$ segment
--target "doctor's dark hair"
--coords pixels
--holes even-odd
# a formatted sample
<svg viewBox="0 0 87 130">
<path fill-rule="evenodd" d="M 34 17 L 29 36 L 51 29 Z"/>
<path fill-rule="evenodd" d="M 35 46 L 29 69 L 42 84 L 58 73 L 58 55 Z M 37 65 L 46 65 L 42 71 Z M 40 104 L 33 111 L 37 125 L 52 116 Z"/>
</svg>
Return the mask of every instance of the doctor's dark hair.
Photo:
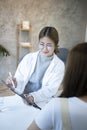
<svg viewBox="0 0 87 130">
<path fill-rule="evenodd" d="M 53 41 L 55 45 L 55 49 L 54 52 L 57 53 L 58 52 L 58 48 L 59 36 L 57 30 L 53 27 L 48 26 L 46 27 L 45 27 L 40 31 L 39 36 L 39 40 L 44 37 L 48 37 Z"/>
<path fill-rule="evenodd" d="M 68 57 L 67 61 L 65 74 L 64 77 L 62 84 L 63 88 L 63 91 L 60 97 L 72 97 L 77 96 L 75 97 L 86 96 L 87 94 L 87 44 L 85 41 L 84 43 L 80 43 L 73 48 L 72 49 L 69 54 Z"/>
</svg>

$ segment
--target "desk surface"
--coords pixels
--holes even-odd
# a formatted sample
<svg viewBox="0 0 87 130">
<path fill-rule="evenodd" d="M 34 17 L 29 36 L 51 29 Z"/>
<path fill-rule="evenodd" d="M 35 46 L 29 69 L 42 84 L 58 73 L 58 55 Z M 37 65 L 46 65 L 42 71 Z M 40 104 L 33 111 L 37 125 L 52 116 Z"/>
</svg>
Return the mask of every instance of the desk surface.
<svg viewBox="0 0 87 130">
<path fill-rule="evenodd" d="M 0 85 L 0 103 L 1 101 L 0 108 L 0 130 L 26 130 L 33 120 L 37 115 L 40 111 L 39 109 L 35 108 L 32 106 L 30 106 L 24 103 L 22 98 L 17 95 L 16 95 L 10 90 L 4 86 L 2 85 Z M 40 106 L 42 108 L 44 107 L 47 102 L 41 102 L 36 105 Z M 4 101 L 3 100 L 3 104 L 2 102 L 1 99 L 2 101 L 2 97 Z M 3 112 L 2 110 L 3 108 Z"/>
<path fill-rule="evenodd" d="M 0 130 L 26 130 L 30 124 L 40 111 L 39 109 L 35 108 L 32 106 L 30 106 L 26 104 L 23 102 L 22 98 L 17 95 L 12 95 L 14 96 L 9 96 L 3 97 L 4 99 L 4 103 L 0 105 L 0 110 L 4 109 L 2 110 L 4 111 L 0 111 Z M 41 107 L 45 105 L 40 103 L 38 105 Z M 2 100 L 2 97 L 0 97 L 0 100 Z"/>
<path fill-rule="evenodd" d="M 0 105 L 0 130 L 25 130 L 27 129 L 29 125 L 40 110 L 37 109 L 32 107 L 33 106 L 29 106 L 23 103 L 23 101 L 20 97 L 16 95 L 10 90 L 6 87 L 4 85 L 0 84 L 0 99 L 1 101 L 3 96 L 4 100 L 3 98 L 4 102 L 3 104 L 1 103 Z M 1 111 L 2 110 L 3 108 L 3 111 Z"/>
</svg>

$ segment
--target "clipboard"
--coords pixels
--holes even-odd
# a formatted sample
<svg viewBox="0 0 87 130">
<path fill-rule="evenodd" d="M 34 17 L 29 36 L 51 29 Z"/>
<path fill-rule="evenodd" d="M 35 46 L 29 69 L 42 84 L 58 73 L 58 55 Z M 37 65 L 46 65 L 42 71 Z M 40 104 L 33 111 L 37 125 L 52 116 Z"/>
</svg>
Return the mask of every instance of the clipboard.
<svg viewBox="0 0 87 130">
<path fill-rule="evenodd" d="M 31 104 L 33 103 L 31 103 L 27 100 L 25 95 L 24 94 L 20 94 L 13 89 L 15 88 L 10 88 L 6 83 L 4 80 L 1 80 L 2 83 L 14 93 L 16 94 L 25 100 L 26 100 L 26 101 L 29 105 L 33 105 L 32 106 L 41 110 L 41 108 L 35 103 Z"/>
</svg>

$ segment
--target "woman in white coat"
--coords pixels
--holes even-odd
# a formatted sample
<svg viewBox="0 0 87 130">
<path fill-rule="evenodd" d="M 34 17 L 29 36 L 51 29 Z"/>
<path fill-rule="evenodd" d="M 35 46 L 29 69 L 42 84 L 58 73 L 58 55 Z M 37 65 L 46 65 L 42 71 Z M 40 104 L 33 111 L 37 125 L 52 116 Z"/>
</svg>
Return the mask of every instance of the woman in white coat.
<svg viewBox="0 0 87 130">
<path fill-rule="evenodd" d="M 49 99 L 57 93 L 58 89 L 63 78 L 64 72 L 64 63 L 59 59 L 55 53 L 58 52 L 58 45 L 59 39 L 57 30 L 53 27 L 45 27 L 40 31 L 39 36 L 39 51 L 37 52 L 27 54 L 23 59 L 18 66 L 17 70 L 13 79 L 15 86 L 15 91 L 18 91 L 19 93 L 23 93 L 27 94 L 27 100 L 29 100 L 31 104 L 32 103 L 37 102 L 44 101 Z M 12 86 L 12 80 L 9 76 L 6 82 L 11 88 Z"/>
</svg>

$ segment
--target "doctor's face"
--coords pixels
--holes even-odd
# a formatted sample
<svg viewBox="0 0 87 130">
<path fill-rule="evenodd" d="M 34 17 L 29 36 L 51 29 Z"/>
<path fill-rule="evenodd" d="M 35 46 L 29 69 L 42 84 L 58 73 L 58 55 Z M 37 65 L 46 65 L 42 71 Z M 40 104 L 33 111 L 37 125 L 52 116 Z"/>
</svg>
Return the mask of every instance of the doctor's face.
<svg viewBox="0 0 87 130">
<path fill-rule="evenodd" d="M 44 55 L 48 57 L 53 55 L 55 49 L 55 45 L 53 41 L 48 37 L 44 36 L 46 37 L 41 38 L 39 41 L 39 48 Z"/>
</svg>

